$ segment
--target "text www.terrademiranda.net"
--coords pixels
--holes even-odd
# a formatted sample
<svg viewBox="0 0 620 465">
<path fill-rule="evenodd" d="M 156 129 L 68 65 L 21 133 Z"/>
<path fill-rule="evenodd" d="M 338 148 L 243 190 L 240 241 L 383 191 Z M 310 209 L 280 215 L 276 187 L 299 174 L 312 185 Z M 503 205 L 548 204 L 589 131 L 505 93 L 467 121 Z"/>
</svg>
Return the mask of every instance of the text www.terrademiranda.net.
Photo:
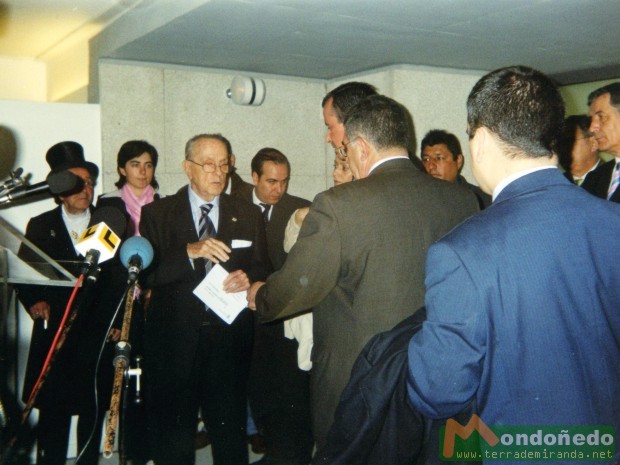
<svg viewBox="0 0 620 465">
<path fill-rule="evenodd" d="M 609 460 L 613 458 L 613 450 L 585 452 L 576 450 L 570 451 L 548 451 L 544 449 L 541 451 L 529 451 L 525 450 L 517 451 L 492 451 L 486 450 L 481 452 L 477 451 L 455 451 L 455 456 L 457 459 L 478 460 L 572 460 Z"/>
</svg>

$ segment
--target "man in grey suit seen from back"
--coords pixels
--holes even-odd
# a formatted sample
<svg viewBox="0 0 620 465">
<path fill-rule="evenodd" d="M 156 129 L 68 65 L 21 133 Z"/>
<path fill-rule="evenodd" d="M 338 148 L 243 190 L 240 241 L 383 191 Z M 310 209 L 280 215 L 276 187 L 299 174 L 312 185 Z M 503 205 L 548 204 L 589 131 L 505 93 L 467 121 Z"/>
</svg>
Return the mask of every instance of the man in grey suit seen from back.
<svg viewBox="0 0 620 465">
<path fill-rule="evenodd" d="M 259 318 L 264 321 L 278 320 L 312 308 L 314 316 L 313 368 L 311 374 L 311 395 L 314 436 L 319 449 L 324 445 L 342 391 L 348 381 L 353 363 L 363 347 L 374 334 L 391 328 L 423 305 L 425 253 L 429 245 L 478 210 L 476 198 L 465 188 L 437 180 L 419 171 L 408 158 L 407 151 L 412 136 L 406 108 L 388 97 L 376 95 L 365 98 L 352 108 L 344 121 L 346 133 L 342 144 L 356 181 L 340 185 L 317 195 L 303 224 L 298 240 L 281 269 L 269 277 L 266 284 L 256 282 L 248 292 L 249 308 L 257 308 Z"/>
</svg>

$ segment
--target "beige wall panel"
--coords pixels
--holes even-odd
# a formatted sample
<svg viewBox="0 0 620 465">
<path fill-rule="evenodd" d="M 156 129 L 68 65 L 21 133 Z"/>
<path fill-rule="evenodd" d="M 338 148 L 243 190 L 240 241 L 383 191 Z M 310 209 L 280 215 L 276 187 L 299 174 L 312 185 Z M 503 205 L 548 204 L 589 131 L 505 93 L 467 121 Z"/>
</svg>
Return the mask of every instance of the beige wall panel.
<svg viewBox="0 0 620 465">
<path fill-rule="evenodd" d="M 290 160 L 292 166 L 291 193 L 299 195 L 303 192 L 315 193 L 325 188 L 325 183 L 316 181 L 325 177 L 325 148 L 320 136 L 323 126 L 320 103 L 325 86 L 321 83 L 262 76 L 266 89 L 266 96 L 262 106 L 245 106 L 235 104 L 225 96 L 235 74 L 190 70 L 173 69 L 165 71 L 166 130 L 167 150 L 171 157 L 182 158 L 185 142 L 194 135 L 201 133 L 221 133 L 230 140 L 237 160 L 236 164 L 239 174 L 247 181 L 251 180 L 250 162 L 255 153 L 262 147 L 274 147 L 283 152 Z"/>
<path fill-rule="evenodd" d="M 165 151 L 164 126 L 165 118 L 163 92 L 164 87 L 163 70 L 159 68 L 140 66 L 128 66 L 123 64 L 105 63 L 100 66 L 100 97 L 102 128 L 103 173 L 103 188 L 105 193 L 115 189 L 114 183 L 118 178 L 116 171 L 116 156 L 121 145 L 128 140 L 137 139 L 146 140 L 157 148 L 159 155 L 157 174 L 166 173 L 169 155 Z"/>
</svg>

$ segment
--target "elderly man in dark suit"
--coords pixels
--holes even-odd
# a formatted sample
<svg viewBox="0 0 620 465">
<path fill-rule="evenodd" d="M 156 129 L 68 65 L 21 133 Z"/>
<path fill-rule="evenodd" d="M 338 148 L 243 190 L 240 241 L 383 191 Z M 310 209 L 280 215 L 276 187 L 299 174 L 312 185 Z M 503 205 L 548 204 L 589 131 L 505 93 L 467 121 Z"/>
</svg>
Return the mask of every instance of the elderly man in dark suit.
<svg viewBox="0 0 620 465">
<path fill-rule="evenodd" d="M 229 166 L 226 138 L 218 134 L 201 134 L 190 139 L 186 145 L 184 167 L 190 183 L 175 194 L 143 207 L 140 228 L 142 235 L 152 243 L 155 253 L 154 261 L 145 278 L 145 283 L 153 289 L 145 333 L 148 393 L 154 461 L 159 465 L 189 465 L 195 462 L 194 440 L 199 406 L 211 439 L 214 465 L 245 465 L 248 461 L 246 438 L 247 396 L 246 387 L 252 344 L 253 316 L 247 309 L 242 311 L 231 324 L 226 323 L 199 299 L 193 292 L 213 264 L 220 264 L 230 273 L 224 281 L 223 292 L 239 292 L 248 289 L 251 282 L 265 278 L 269 269 L 263 221 L 259 208 L 239 199 L 222 194 Z"/>
<path fill-rule="evenodd" d="M 423 274 L 425 253 L 428 246 L 460 222 L 478 210 L 476 198 L 466 188 L 436 180 L 415 168 L 407 156 L 411 135 L 406 108 L 386 96 L 369 96 L 351 109 L 344 121 L 346 132 L 342 145 L 356 181 L 340 185 L 316 196 L 302 227 L 299 238 L 281 269 L 269 277 L 266 284 L 255 283 L 249 291 L 249 303 L 255 302 L 260 317 L 264 322 L 287 317 L 311 308 L 314 316 L 314 340 L 311 388 L 313 431 L 318 447 L 323 447 L 341 393 L 347 383 L 353 363 L 363 347 L 374 334 L 391 328 L 424 304 Z"/>
<path fill-rule="evenodd" d="M 454 415 L 475 400 L 478 414 L 487 426 L 557 425 L 566 428 L 600 425 L 620 429 L 620 311 L 620 236 L 608 232 L 620 230 L 620 207 L 593 197 L 569 182 L 557 168 L 555 149 L 563 123 L 564 105 L 560 92 L 549 78 L 534 69 L 520 66 L 500 69 L 484 76 L 472 89 L 467 102 L 472 170 L 481 187 L 495 197 L 492 205 L 450 232 L 430 248 L 427 258 L 426 281 L 427 318 L 421 331 L 412 338 L 409 348 L 409 398 L 416 409 L 430 418 L 442 418 Z M 549 463 L 567 463 L 564 459 Z"/>
<path fill-rule="evenodd" d="M 310 426 L 309 395 L 309 374 L 297 366 L 297 342 L 285 337 L 284 324 L 280 322 L 256 325 L 254 353 L 251 372 L 250 397 L 253 414 L 259 428 L 265 437 L 266 453 L 260 463 L 284 465 L 307 465 L 311 458 L 313 442 Z M 310 205 L 309 201 L 286 193 L 290 176 L 290 165 L 286 156 L 275 148 L 263 148 L 253 157 L 251 165 L 254 188 L 244 199 L 262 208 L 266 231 L 268 253 L 274 271 L 281 268 L 287 256 L 283 247 L 285 228 L 292 214 L 298 209 Z"/>
<path fill-rule="evenodd" d="M 591 118 L 590 131 L 598 143 L 598 150 L 613 154 L 615 159 L 601 165 L 595 170 L 588 174 L 582 186 L 587 191 L 601 198 L 620 203 L 620 154 L 620 82 L 616 82 L 593 91 L 588 97 Z"/>
</svg>

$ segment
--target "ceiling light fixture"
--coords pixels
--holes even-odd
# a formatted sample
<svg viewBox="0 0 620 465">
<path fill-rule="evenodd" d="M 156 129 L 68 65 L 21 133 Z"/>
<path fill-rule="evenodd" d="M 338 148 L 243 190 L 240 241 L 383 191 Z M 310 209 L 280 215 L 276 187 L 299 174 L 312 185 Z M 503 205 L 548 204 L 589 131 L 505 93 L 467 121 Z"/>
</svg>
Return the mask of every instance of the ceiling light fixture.
<svg viewBox="0 0 620 465">
<path fill-rule="evenodd" d="M 235 103 L 241 105 L 247 105 L 258 106 L 262 104 L 264 100 L 266 91 L 265 85 L 263 80 L 251 77 L 235 76 L 232 81 L 231 86 L 226 93 L 227 97 L 231 99 Z"/>
</svg>

